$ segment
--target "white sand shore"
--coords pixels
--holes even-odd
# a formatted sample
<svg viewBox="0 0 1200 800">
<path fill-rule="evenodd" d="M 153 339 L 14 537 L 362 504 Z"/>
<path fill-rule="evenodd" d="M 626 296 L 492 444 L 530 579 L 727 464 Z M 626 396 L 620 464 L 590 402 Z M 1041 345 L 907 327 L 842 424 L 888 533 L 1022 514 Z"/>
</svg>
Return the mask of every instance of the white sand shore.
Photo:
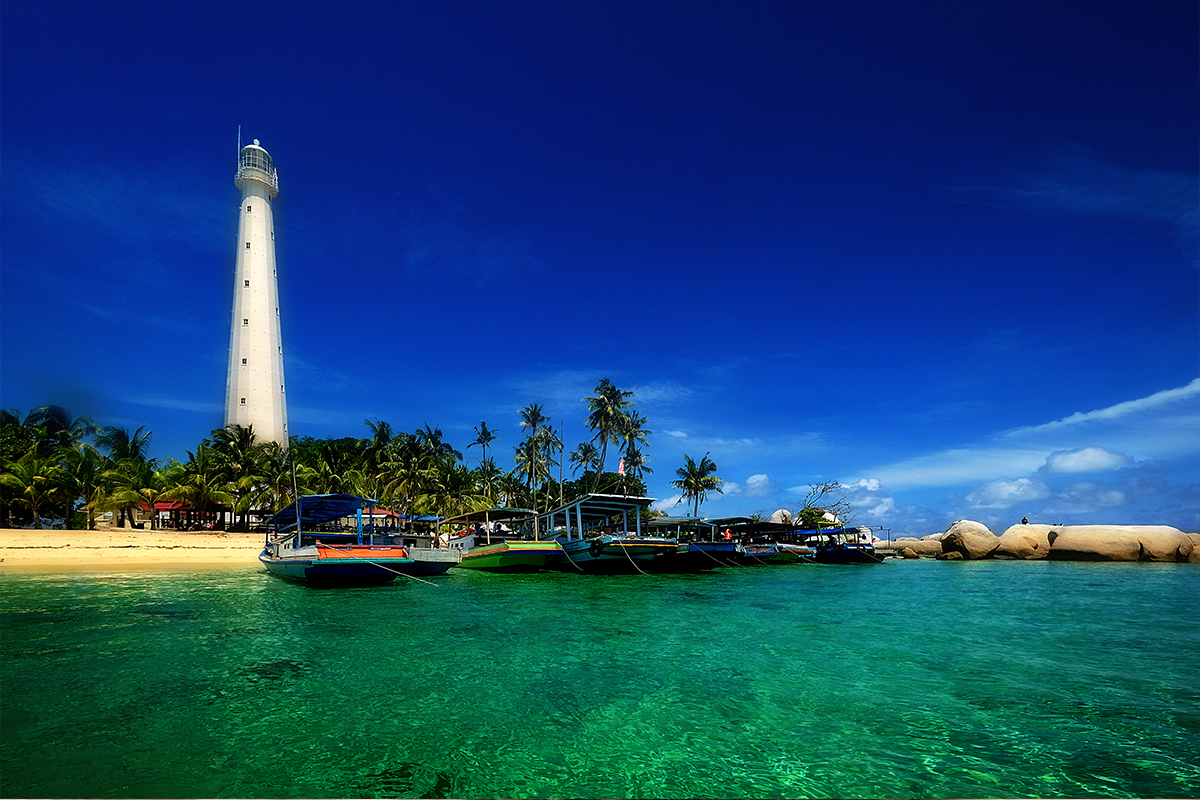
<svg viewBox="0 0 1200 800">
<path fill-rule="evenodd" d="M 11 572 L 60 570 L 64 571 L 193 566 L 209 568 L 217 566 L 244 567 L 260 565 L 257 556 L 264 544 L 264 534 L 160 531 L 105 528 L 94 531 L 69 530 L 65 531 L 0 529 L 0 573 Z"/>
</svg>

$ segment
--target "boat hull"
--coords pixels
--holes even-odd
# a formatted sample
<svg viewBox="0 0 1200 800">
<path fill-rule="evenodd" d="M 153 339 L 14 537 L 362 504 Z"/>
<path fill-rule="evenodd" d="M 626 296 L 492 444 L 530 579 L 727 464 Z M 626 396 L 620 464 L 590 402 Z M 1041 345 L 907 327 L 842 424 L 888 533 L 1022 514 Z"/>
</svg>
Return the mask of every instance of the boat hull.
<svg viewBox="0 0 1200 800">
<path fill-rule="evenodd" d="M 733 541 L 719 541 L 715 542 L 688 542 L 689 553 L 699 554 L 700 558 L 706 558 L 711 560 L 714 566 L 734 564 L 738 558 L 738 544 Z"/>
<path fill-rule="evenodd" d="M 503 573 L 524 573 L 541 571 L 550 562 L 560 557 L 562 553 L 562 548 L 557 541 L 502 541 L 473 547 L 462 555 L 462 560 L 456 565 L 461 568 Z"/>
<path fill-rule="evenodd" d="M 884 555 L 877 552 L 872 545 L 838 545 L 818 548 L 814 557 L 815 561 L 822 564 L 868 564 L 883 563 Z"/>
<path fill-rule="evenodd" d="M 751 566 L 793 564 L 798 562 L 801 556 L 798 552 L 773 545 L 755 545 L 743 547 L 738 556 L 738 563 L 743 565 Z"/>
<path fill-rule="evenodd" d="M 674 539 L 624 538 L 605 535 L 591 539 L 581 540 L 559 541 L 562 548 L 562 555 L 548 566 L 563 571 L 593 574 L 632 574 L 652 571 L 651 562 L 658 558 L 674 557 L 679 545 Z"/>
<path fill-rule="evenodd" d="M 380 585 L 392 582 L 405 568 L 411 568 L 414 562 L 401 547 L 354 546 L 335 549 L 319 546 L 299 548 L 294 554 L 281 555 L 265 550 L 260 553 L 259 560 L 270 573 L 286 579 L 316 585 Z"/>
</svg>

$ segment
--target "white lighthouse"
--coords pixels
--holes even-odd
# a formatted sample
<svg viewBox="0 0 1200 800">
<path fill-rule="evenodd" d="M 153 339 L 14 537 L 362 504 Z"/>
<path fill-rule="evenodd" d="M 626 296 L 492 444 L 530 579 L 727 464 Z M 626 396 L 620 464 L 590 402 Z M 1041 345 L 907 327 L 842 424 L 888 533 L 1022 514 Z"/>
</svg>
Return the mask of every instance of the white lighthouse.
<svg viewBox="0 0 1200 800">
<path fill-rule="evenodd" d="M 256 140 L 240 149 L 235 184 L 243 196 L 240 204 L 225 416 L 225 425 L 253 426 L 258 442 L 274 441 L 287 448 L 288 433 L 278 288 L 276 268 L 272 199 L 278 195 L 278 179 L 271 155 Z"/>
</svg>

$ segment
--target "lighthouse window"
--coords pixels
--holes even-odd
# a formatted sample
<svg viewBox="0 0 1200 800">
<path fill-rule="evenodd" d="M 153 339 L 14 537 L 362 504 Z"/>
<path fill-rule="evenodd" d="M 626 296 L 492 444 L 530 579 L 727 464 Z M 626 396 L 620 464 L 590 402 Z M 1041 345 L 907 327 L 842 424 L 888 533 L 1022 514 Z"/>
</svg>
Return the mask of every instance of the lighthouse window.
<svg viewBox="0 0 1200 800">
<path fill-rule="evenodd" d="M 246 208 L 247 213 L 251 212 L 252 208 L 252 206 L 251 205 L 247 205 Z"/>
<path fill-rule="evenodd" d="M 247 360 L 246 358 L 242 358 L 241 361 L 242 365 L 246 365 L 247 364 Z"/>
<path fill-rule="evenodd" d="M 251 243 L 250 242 L 246 242 L 246 249 L 250 249 L 251 245 Z"/>
<path fill-rule="evenodd" d="M 249 320 L 247 319 L 249 318 L 244 318 L 243 321 L 244 326 L 248 325 Z"/>
<path fill-rule="evenodd" d="M 240 402 L 242 406 L 246 404 L 246 398 L 241 398 Z"/>
<path fill-rule="evenodd" d="M 251 282 L 247 279 L 245 280 L 244 281 L 244 285 L 245 287 L 249 287 L 250 283 Z"/>
</svg>

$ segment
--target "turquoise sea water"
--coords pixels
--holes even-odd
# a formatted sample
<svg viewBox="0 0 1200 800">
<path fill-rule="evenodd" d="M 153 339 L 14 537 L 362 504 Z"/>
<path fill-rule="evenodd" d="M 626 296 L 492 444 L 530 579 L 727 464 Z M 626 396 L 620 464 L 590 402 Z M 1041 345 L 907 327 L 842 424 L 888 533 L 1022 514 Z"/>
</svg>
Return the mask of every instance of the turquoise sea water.
<svg viewBox="0 0 1200 800">
<path fill-rule="evenodd" d="M 315 590 L 285 582 L 256 569 L 169 573 L 1 575 L 0 580 L 0 794 L 12 797 L 985 797 L 1200 796 L 1200 569 L 1190 565 L 892 561 L 881 565 L 731 568 L 695 576 L 489 575 L 453 570 L 433 587 L 406 580 L 384 588 Z"/>
</svg>

